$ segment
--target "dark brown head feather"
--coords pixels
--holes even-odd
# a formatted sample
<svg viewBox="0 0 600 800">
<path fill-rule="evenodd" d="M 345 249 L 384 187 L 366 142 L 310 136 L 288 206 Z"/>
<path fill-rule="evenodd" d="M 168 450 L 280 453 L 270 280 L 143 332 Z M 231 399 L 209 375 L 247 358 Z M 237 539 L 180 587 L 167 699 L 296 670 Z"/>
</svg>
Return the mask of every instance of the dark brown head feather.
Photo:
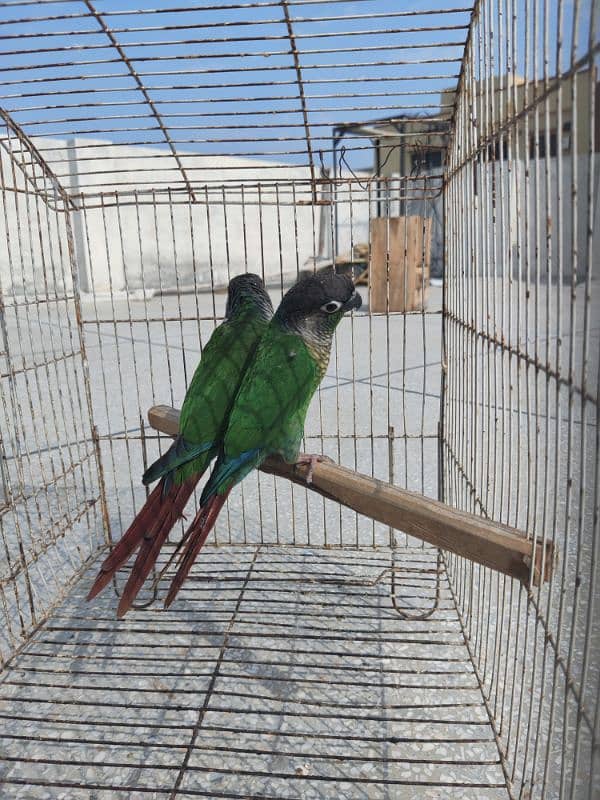
<svg viewBox="0 0 600 800">
<path fill-rule="evenodd" d="M 256 306 L 258 311 L 264 315 L 266 319 L 270 319 L 273 313 L 273 307 L 268 293 L 265 288 L 262 278 L 258 275 L 251 273 L 243 273 L 233 278 L 228 285 L 228 296 L 225 316 L 229 319 L 237 313 L 243 305 L 249 302 Z"/>
<path fill-rule="evenodd" d="M 328 302 L 336 301 L 344 305 L 357 295 L 350 276 L 328 272 L 311 275 L 300 280 L 285 293 L 275 316 L 282 321 L 294 318 L 308 316 L 317 312 Z"/>
</svg>

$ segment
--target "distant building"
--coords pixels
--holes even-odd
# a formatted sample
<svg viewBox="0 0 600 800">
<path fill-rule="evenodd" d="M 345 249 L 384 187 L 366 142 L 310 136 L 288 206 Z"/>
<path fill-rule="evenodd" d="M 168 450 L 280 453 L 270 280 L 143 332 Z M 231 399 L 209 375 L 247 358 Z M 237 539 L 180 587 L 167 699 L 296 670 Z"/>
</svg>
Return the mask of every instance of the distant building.
<svg viewBox="0 0 600 800">
<path fill-rule="evenodd" d="M 478 146 L 473 175 L 473 202 L 478 194 L 480 180 L 495 182 L 499 191 L 492 193 L 493 202 L 502 205 L 507 230 L 501 230 L 487 220 L 481 234 L 497 238 L 497 274 L 509 267 L 519 275 L 520 247 L 537 253 L 540 275 L 556 276 L 559 272 L 569 281 L 574 250 L 583 275 L 587 268 L 587 252 L 577 251 L 573 236 L 573 217 L 576 216 L 576 241 L 584 241 L 589 218 L 590 198 L 597 197 L 600 172 L 600 85 L 597 67 L 578 71 L 568 78 L 529 81 L 519 76 L 497 76 L 474 85 L 469 107 L 471 126 L 465 128 L 465 153 L 459 153 L 459 160 L 468 160 Z M 373 145 L 372 201 L 368 210 L 369 217 L 417 215 L 433 216 L 431 269 L 433 275 L 440 275 L 443 267 L 443 222 L 440 196 L 456 98 L 455 90 L 445 90 L 440 95 L 440 110 L 434 115 L 418 117 L 406 114 L 365 122 L 350 123 L 333 129 L 334 153 L 341 153 L 345 137 L 369 138 Z M 559 199 L 562 207 L 562 252 L 557 252 L 559 237 L 546 237 L 546 229 L 558 207 Z M 342 225 L 335 225 L 338 250 L 343 249 L 344 231 Z M 546 159 L 556 159 L 561 156 L 561 170 L 556 164 L 546 165 Z M 600 225 L 591 220 L 594 230 L 600 230 Z M 576 196 L 576 213 L 570 210 Z M 550 238 L 553 250 L 545 251 Z M 488 139 L 487 148 L 480 145 Z M 595 217 L 599 214 L 596 202 Z"/>
<path fill-rule="evenodd" d="M 443 171 L 450 127 L 450 105 L 435 115 L 416 117 L 412 115 L 398 115 L 365 123 L 348 124 L 334 128 L 334 154 L 341 153 L 341 141 L 348 136 L 370 139 L 373 144 L 373 188 L 371 192 L 369 208 L 363 207 L 363 213 L 368 213 L 369 217 L 391 217 L 416 215 L 432 218 L 431 273 L 433 277 L 441 277 L 443 269 L 443 230 L 441 192 Z M 344 238 L 337 213 L 336 238 L 339 250 Z"/>
<path fill-rule="evenodd" d="M 571 282 L 574 272 L 579 277 L 588 273 L 587 228 L 591 226 L 596 242 L 599 236 L 597 195 L 600 172 L 600 85 L 597 67 L 593 66 L 566 77 L 528 81 L 522 76 L 496 76 L 488 81 L 475 83 L 466 110 L 470 119 L 464 135 L 464 154 L 459 151 L 458 160 L 468 159 L 477 143 L 477 165 L 473 172 L 473 203 L 479 195 L 481 181 L 491 184 L 493 192 L 486 192 L 497 211 L 491 221 L 483 222 L 479 235 L 488 235 L 496 251 L 496 275 L 508 270 L 522 279 L 521 264 L 530 263 L 541 280 Z M 444 92 L 441 102 L 448 102 L 455 97 L 453 92 Z M 558 229 L 559 215 L 561 236 L 551 235 Z"/>
</svg>

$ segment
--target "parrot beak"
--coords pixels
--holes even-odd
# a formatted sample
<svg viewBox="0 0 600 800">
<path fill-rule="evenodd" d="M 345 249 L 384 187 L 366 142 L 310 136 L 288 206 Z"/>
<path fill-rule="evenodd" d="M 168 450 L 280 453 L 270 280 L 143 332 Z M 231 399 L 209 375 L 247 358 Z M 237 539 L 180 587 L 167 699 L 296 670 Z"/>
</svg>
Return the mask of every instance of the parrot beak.
<svg viewBox="0 0 600 800">
<path fill-rule="evenodd" d="M 358 310 L 362 304 L 362 300 L 361 296 L 358 292 L 354 291 L 348 301 L 344 304 L 343 309 L 344 313 L 353 310 Z"/>
</svg>

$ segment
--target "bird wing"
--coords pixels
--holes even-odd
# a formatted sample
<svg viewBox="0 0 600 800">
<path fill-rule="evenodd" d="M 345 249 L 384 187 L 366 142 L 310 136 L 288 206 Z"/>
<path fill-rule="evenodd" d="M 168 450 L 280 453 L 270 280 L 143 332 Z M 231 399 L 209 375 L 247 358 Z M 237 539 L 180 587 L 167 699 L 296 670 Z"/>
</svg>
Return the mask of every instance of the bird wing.
<svg viewBox="0 0 600 800">
<path fill-rule="evenodd" d="M 242 376 L 254 351 L 258 339 L 268 324 L 254 313 L 247 313 L 225 322 L 215 330 L 202 352 L 202 357 L 189 386 L 182 406 L 180 418 L 180 433 L 188 443 L 195 444 L 216 441 L 219 437 Z"/>
<path fill-rule="evenodd" d="M 239 481 L 271 453 L 280 453 L 291 462 L 295 459 L 302 436 L 305 418 L 309 403 L 321 379 L 321 372 L 301 337 L 271 325 L 259 344 L 255 358 L 244 377 L 230 414 L 221 453 L 201 498 L 202 505 L 215 493 L 221 493 Z"/>
<path fill-rule="evenodd" d="M 180 416 L 180 435 L 166 454 L 151 466 L 144 476 L 144 482 L 149 483 L 161 476 L 167 476 L 166 489 L 174 479 L 178 485 L 204 470 L 217 453 L 225 428 L 230 409 L 241 379 L 251 359 L 258 340 L 267 326 L 267 322 L 251 309 L 222 324 L 216 329 L 203 350 L 202 357 L 186 393 Z"/>
</svg>

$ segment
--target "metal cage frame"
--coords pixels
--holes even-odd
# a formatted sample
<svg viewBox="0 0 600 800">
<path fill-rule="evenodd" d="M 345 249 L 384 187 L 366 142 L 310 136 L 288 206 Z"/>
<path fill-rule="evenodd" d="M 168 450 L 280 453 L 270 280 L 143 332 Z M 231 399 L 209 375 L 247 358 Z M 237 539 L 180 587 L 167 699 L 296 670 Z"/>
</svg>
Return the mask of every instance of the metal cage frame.
<svg viewBox="0 0 600 800">
<path fill-rule="evenodd" d="M 99 0 L 1 2 L 0 173 L 4 256 L 0 257 L 0 784 L 7 797 L 308 798 L 487 798 L 592 800 L 598 790 L 600 709 L 598 387 L 598 186 L 600 142 L 599 15 L 594 0 L 477 0 L 467 7 L 395 8 L 383 0 L 264 0 L 136 6 Z M 358 244 L 370 243 L 374 217 L 433 217 L 445 282 L 415 309 L 354 314 L 340 328 L 327 377 L 311 409 L 305 440 L 347 465 L 551 542 L 560 557 L 549 584 L 529 586 L 361 517 L 270 475 L 251 476 L 239 487 L 175 609 L 160 614 L 150 589 L 131 620 L 115 622 L 112 595 L 91 608 L 83 600 L 89 569 L 146 497 L 136 477 L 166 443 L 144 420 L 151 404 L 179 403 L 202 347 L 223 314 L 222 287 L 242 269 L 262 272 L 275 299 L 302 270 L 354 264 Z M 444 148 L 444 168 L 427 169 L 421 153 Z M 393 257 L 389 223 L 385 250 L 389 303 Z M 420 291 L 426 292 L 424 255 Z"/>
</svg>

